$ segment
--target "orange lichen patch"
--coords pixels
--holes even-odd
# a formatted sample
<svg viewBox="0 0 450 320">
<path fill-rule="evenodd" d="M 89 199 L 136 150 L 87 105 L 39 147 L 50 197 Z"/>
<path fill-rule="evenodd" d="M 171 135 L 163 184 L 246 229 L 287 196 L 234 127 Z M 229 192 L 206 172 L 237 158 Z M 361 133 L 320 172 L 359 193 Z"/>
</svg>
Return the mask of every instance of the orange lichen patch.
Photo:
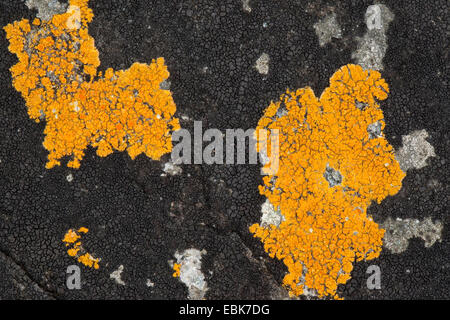
<svg viewBox="0 0 450 320">
<path fill-rule="evenodd" d="M 77 258 L 77 261 L 88 267 L 92 267 L 98 270 L 99 266 L 98 262 L 101 260 L 94 257 L 90 254 L 86 252 L 82 246 L 81 241 L 77 241 L 81 238 L 80 232 L 85 234 L 88 232 L 88 228 L 82 227 L 77 231 L 70 229 L 66 233 L 62 241 L 66 244 L 66 247 L 72 246 L 67 251 L 69 256 Z"/>
<path fill-rule="evenodd" d="M 116 71 L 108 68 L 104 74 L 96 71 L 100 63 L 98 51 L 95 46 L 94 40 L 88 33 L 88 24 L 93 18 L 92 10 L 87 6 L 88 0 L 69 0 L 69 9 L 66 13 L 55 15 L 49 22 L 36 19 L 31 23 L 26 19 L 9 24 L 4 28 L 10 43 L 9 50 L 18 56 L 19 62 L 11 68 L 14 86 L 24 97 L 30 118 L 38 122 L 45 119 L 46 123 L 44 145 L 49 152 L 46 168 L 51 168 L 60 164 L 60 159 L 66 156 L 70 156 L 69 167 L 78 168 L 84 155 L 84 151 L 89 145 L 97 148 L 97 154 L 103 158 L 116 150 L 127 151 L 132 159 L 142 153 L 155 160 L 172 150 L 171 132 L 180 128 L 178 119 L 174 117 L 176 107 L 169 90 L 160 89 L 160 84 L 170 76 L 163 58 L 154 59 L 150 64 L 134 63 L 129 69 Z"/>
<path fill-rule="evenodd" d="M 87 233 L 88 231 L 88 229 L 84 227 L 80 227 L 78 231 L 78 232 L 83 233 Z"/>
<path fill-rule="evenodd" d="M 99 259 L 97 257 L 97 259 L 93 257 L 88 253 L 86 253 L 78 257 L 78 261 L 86 266 L 90 267 L 94 267 L 96 269 L 100 268 L 99 267 L 98 263 Z"/>
<path fill-rule="evenodd" d="M 173 277 L 179 277 L 180 275 L 180 270 L 181 264 L 176 263 L 173 265 L 173 269 L 175 272 L 173 273 Z"/>
<path fill-rule="evenodd" d="M 266 196 L 274 207 L 280 209 L 284 219 L 278 227 L 271 225 L 265 228 L 258 224 L 251 225 L 250 231 L 264 243 L 264 247 L 270 256 L 282 260 L 289 270 L 283 282 L 293 295 L 301 295 L 305 287 L 312 289 L 321 297 L 330 296 L 337 298 L 336 292 L 338 284 L 344 284 L 349 280 L 354 261 L 375 259 L 380 254 L 384 232 L 366 213 L 367 208 L 373 200 L 380 202 L 387 196 L 396 194 L 400 189 L 404 174 L 394 156 L 393 150 L 380 131 L 384 128 L 383 113 L 375 99 L 383 100 L 387 98 L 388 86 L 378 71 L 364 70 L 359 65 L 345 65 L 330 78 L 330 85 L 318 99 L 310 88 L 288 91 L 280 97 L 280 101 L 271 103 L 260 120 L 257 129 L 279 130 L 279 167 L 278 172 L 271 172 L 269 163 L 264 168 L 269 175 L 264 177 L 260 193 Z M 271 150 L 271 139 L 257 135 L 258 150 Z M 368 126 L 378 122 L 381 128 L 375 136 L 368 131 Z"/>
<path fill-rule="evenodd" d="M 70 229 L 65 235 L 63 242 L 65 242 L 67 247 L 70 243 L 75 243 L 80 237 L 74 230 Z"/>
</svg>

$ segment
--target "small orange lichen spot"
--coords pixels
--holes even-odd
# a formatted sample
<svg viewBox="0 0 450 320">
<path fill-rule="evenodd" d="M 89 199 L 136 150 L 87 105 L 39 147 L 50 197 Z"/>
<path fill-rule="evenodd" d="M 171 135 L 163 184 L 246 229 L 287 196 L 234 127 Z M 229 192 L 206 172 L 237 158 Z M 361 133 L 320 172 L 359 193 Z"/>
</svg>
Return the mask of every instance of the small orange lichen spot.
<svg viewBox="0 0 450 320">
<path fill-rule="evenodd" d="M 100 259 L 94 257 L 83 249 L 81 241 L 77 241 L 82 237 L 75 231 L 70 228 L 65 235 L 62 241 L 66 244 L 66 246 L 72 245 L 72 247 L 67 250 L 69 256 L 77 258 L 77 261 L 88 267 L 92 267 L 98 270 L 99 266 L 98 261 L 99 263 Z M 78 231 L 80 233 L 87 233 L 88 229 L 84 227 L 80 227 Z"/>
<path fill-rule="evenodd" d="M 72 248 L 67 251 L 69 255 L 69 256 L 74 257 L 76 256 L 80 248 L 78 247 L 74 248 Z"/>
<path fill-rule="evenodd" d="M 173 273 L 173 277 L 179 277 L 180 275 L 180 270 L 181 264 L 176 263 L 173 265 L 173 269 L 175 272 Z"/>
<path fill-rule="evenodd" d="M 388 86 L 379 72 L 351 64 L 342 67 L 331 77 L 329 86 L 318 99 L 310 87 L 286 92 L 277 103 L 272 102 L 260 120 L 256 129 L 279 130 L 279 168 L 277 172 L 270 172 L 270 162 L 263 167 L 270 176 L 265 176 L 259 193 L 266 196 L 272 205 L 280 210 L 284 218 L 278 227 L 271 225 L 267 227 L 255 224 L 248 229 L 264 243 L 264 248 L 270 256 L 282 260 L 289 270 L 282 283 L 290 290 L 290 295 L 301 295 L 305 288 L 313 289 L 319 297 L 329 296 L 339 298 L 336 293 L 338 284 L 344 284 L 349 280 L 354 261 L 369 260 L 378 257 L 381 251 L 384 232 L 365 212 L 372 201 L 380 202 L 389 195 L 395 195 L 400 189 L 404 174 L 394 156 L 393 150 L 383 135 L 384 121 L 382 111 L 376 100 L 386 100 L 389 91 Z M 266 135 L 257 136 L 257 150 L 271 150 L 271 141 Z"/>
<path fill-rule="evenodd" d="M 104 157 L 115 151 L 127 151 L 132 159 L 142 153 L 155 160 L 172 150 L 171 133 L 180 128 L 178 120 L 175 116 L 176 107 L 170 91 L 161 89 L 160 84 L 170 76 L 163 58 L 154 59 L 150 64 L 134 63 L 129 69 L 116 71 L 109 69 L 103 74 L 96 69 L 100 64 L 99 53 L 95 46 L 94 39 L 88 34 L 88 23 L 92 21 L 93 13 L 88 6 L 88 0 L 70 0 L 67 13 L 54 15 L 49 21 L 34 19 L 32 23 L 25 19 L 9 24 L 4 27 L 11 52 L 17 55 L 19 62 L 10 69 L 15 89 L 20 92 L 25 100 L 30 118 L 38 122 L 42 120 L 46 120 L 44 147 L 49 151 L 46 169 L 60 164 L 60 158 L 69 157 L 67 167 L 78 168 L 88 145 L 97 148 L 97 155 Z"/>
<path fill-rule="evenodd" d="M 79 239 L 80 237 L 76 232 L 71 229 L 65 234 L 65 236 L 63 240 L 66 244 L 67 245 L 73 243 Z"/>
<path fill-rule="evenodd" d="M 83 233 L 87 233 L 88 231 L 88 229 L 84 227 L 80 227 L 78 231 L 79 232 Z"/>
<path fill-rule="evenodd" d="M 99 267 L 98 263 L 99 259 L 96 259 L 92 257 L 89 253 L 86 253 L 78 257 L 78 261 L 86 266 L 90 267 L 94 267 L 94 269 L 98 269 Z"/>
</svg>

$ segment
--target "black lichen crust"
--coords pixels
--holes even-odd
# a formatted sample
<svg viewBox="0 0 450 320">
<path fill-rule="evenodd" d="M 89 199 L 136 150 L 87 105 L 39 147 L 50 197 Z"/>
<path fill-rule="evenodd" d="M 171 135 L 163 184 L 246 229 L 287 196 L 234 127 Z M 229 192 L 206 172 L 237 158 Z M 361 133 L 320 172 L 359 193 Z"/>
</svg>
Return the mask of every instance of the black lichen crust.
<svg viewBox="0 0 450 320">
<path fill-rule="evenodd" d="M 161 176 L 163 164 L 169 156 L 157 162 L 140 155 L 134 162 L 123 152 L 100 158 L 90 148 L 79 170 L 58 167 L 50 170 L 45 169 L 46 152 L 42 145 L 44 124 L 36 124 L 28 118 L 24 101 L 12 86 L 9 69 L 17 60 L 9 51 L 3 29 L 0 36 L 0 298 L 67 299 L 139 298 L 152 299 L 186 299 L 188 292 L 186 286 L 173 276 L 168 261 L 174 259 L 174 252 L 191 248 L 206 249 L 202 259 L 202 271 L 208 284 L 206 299 L 267 299 L 288 297 L 280 287 L 286 269 L 283 264 L 267 256 L 258 240 L 252 238 L 248 230 L 249 225 L 259 221 L 264 200 L 257 190 L 261 179 L 258 165 L 182 165 L 182 174 Z M 186 116 L 180 125 L 192 131 L 193 120 L 203 121 L 203 128 L 254 128 L 265 107 L 287 89 L 311 86 L 317 94 L 327 86 L 329 77 L 341 66 L 351 62 L 351 54 L 357 47 L 356 37 L 365 33 L 364 13 L 372 1 L 250 1 L 252 12 L 244 12 L 241 1 L 162 1 L 90 0 L 95 16 L 89 30 L 100 52 L 101 68 L 126 69 L 134 62 L 148 62 L 160 55 L 165 58 L 170 74 L 171 89 L 177 108 L 177 117 Z M 390 87 L 390 96 L 382 105 L 386 122 L 385 135 L 396 149 L 401 146 L 401 136 L 418 129 L 426 129 L 437 156 L 429 159 L 429 165 L 422 169 L 409 171 L 398 194 L 368 209 L 376 221 L 384 221 L 388 216 L 421 219 L 429 216 L 444 223 L 442 241 L 427 249 L 421 240 L 413 239 L 403 254 L 390 254 L 386 249 L 377 260 L 356 264 L 351 280 L 338 291 L 345 299 L 368 299 L 449 298 L 450 276 L 448 217 L 449 147 L 448 47 L 445 35 L 449 27 L 446 21 L 447 1 L 397 1 L 383 1 L 396 16 L 387 31 L 388 45 L 382 73 Z M 88 227 L 90 232 L 83 237 L 83 245 L 93 255 L 102 259 L 98 270 L 82 267 L 82 290 L 68 290 L 65 284 L 67 266 L 77 263 L 67 254 L 61 239 L 69 228 Z M 320 48 L 313 24 L 332 10 L 336 13 L 344 36 Z M 17 0 L 0 0 L 0 27 L 24 17 L 32 19 L 35 13 Z M 365 269 L 372 264 L 380 265 L 382 273 L 382 290 L 367 290 Z M 269 75 L 259 74 L 253 65 L 263 52 L 270 56 Z M 116 283 L 109 275 L 121 265 L 125 266 L 121 276 L 125 286 Z M 430 180 L 438 180 L 437 186 L 429 187 Z M 71 173 L 74 181 L 68 182 L 65 177 Z M 146 286 L 147 279 L 154 283 L 153 287 Z"/>
</svg>

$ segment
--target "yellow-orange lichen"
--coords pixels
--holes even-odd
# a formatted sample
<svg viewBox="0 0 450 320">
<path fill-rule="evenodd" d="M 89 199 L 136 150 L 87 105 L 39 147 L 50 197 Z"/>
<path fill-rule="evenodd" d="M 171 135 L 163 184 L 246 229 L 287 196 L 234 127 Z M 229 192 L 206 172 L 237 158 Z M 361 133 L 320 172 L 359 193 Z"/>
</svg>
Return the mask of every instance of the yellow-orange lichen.
<svg viewBox="0 0 450 320">
<path fill-rule="evenodd" d="M 62 241 L 66 244 L 66 247 L 72 246 L 67 251 L 69 256 L 77 258 L 77 261 L 88 267 L 92 267 L 95 269 L 99 269 L 99 263 L 98 265 L 100 259 L 94 257 L 83 249 L 81 241 L 77 241 L 81 238 L 80 232 L 86 234 L 89 230 L 83 226 L 76 231 L 70 228 L 65 235 Z"/>
<path fill-rule="evenodd" d="M 173 266 L 174 274 L 173 272 L 173 277 L 178 277 L 180 276 L 180 272 L 181 264 L 175 263 Z"/>
<path fill-rule="evenodd" d="M 258 129 L 279 130 L 279 153 L 270 156 L 279 158 L 279 168 L 277 172 L 271 171 L 269 162 L 263 169 L 269 175 L 264 177 L 260 192 L 267 197 L 274 208 L 280 210 L 284 219 L 278 227 L 273 225 L 266 227 L 254 223 L 249 230 L 264 243 L 264 247 L 270 256 L 282 260 L 289 269 L 282 283 L 295 295 L 301 295 L 305 287 L 312 289 L 321 297 L 330 296 L 337 298 L 336 292 L 338 284 L 344 284 L 350 279 L 354 261 L 369 260 L 379 256 L 384 232 L 366 213 L 367 208 L 373 200 L 380 202 L 388 195 L 393 195 L 399 191 L 404 174 L 394 156 L 393 150 L 381 132 L 384 127 L 383 113 L 376 101 L 387 99 L 388 85 L 377 71 L 363 69 L 357 65 L 345 65 L 331 77 L 329 85 L 318 100 L 310 87 L 287 92 L 281 96 L 280 101 L 271 103 L 258 123 Z M 262 136 L 258 136 L 258 150 L 272 150 L 270 146 L 271 140 Z M 380 129 L 374 135 L 368 127 L 374 123 Z"/>
<path fill-rule="evenodd" d="M 154 59 L 150 64 L 135 63 L 127 70 L 114 71 L 111 67 L 103 73 L 96 70 L 100 63 L 98 51 L 95 46 L 94 40 L 88 33 L 88 24 L 93 18 L 92 10 L 88 6 L 88 0 L 70 0 L 67 13 L 54 15 L 50 21 L 35 20 L 31 23 L 26 19 L 9 24 L 4 28 L 10 43 L 9 50 L 18 56 L 19 62 L 11 68 L 14 86 L 24 97 L 30 117 L 38 122 L 45 119 L 46 123 L 44 146 L 49 152 L 46 168 L 51 168 L 60 164 L 60 159 L 66 156 L 71 158 L 67 165 L 77 169 L 84 155 L 84 151 L 89 145 L 95 147 L 99 156 L 107 156 L 115 150 L 127 151 L 132 159 L 142 153 L 155 160 L 172 150 L 171 132 L 180 128 L 178 119 L 174 117 L 176 107 L 170 91 L 161 89 L 160 84 L 170 76 L 163 58 Z"/>
</svg>

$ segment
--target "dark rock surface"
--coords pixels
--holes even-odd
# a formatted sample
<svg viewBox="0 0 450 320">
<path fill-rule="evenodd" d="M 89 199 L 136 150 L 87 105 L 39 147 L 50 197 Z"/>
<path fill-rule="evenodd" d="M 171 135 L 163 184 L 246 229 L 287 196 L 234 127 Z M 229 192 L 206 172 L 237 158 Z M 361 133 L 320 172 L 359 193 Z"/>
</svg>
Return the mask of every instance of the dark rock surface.
<svg viewBox="0 0 450 320">
<path fill-rule="evenodd" d="M 175 252 L 191 248 L 208 251 L 202 258 L 202 269 L 209 288 L 205 299 L 260 299 L 283 298 L 287 295 L 279 288 L 286 269 L 282 262 L 268 257 L 259 241 L 248 232 L 248 226 L 260 220 L 263 198 L 258 191 L 261 178 L 258 165 L 182 165 L 182 174 L 162 177 L 163 164 L 170 158 L 169 154 L 159 162 L 141 156 L 132 161 L 126 153 L 117 153 L 101 159 L 90 148 L 78 171 L 62 166 L 49 170 L 45 169 L 47 151 L 42 146 L 44 125 L 29 120 L 24 101 L 12 86 L 9 69 L 18 59 L 8 51 L 4 30 L 0 30 L 0 298 L 67 299 L 92 299 L 105 298 L 186 299 L 187 287 L 173 276 L 168 261 L 173 260 Z M 365 33 L 364 13 L 372 1 L 250 1 L 251 12 L 244 11 L 240 0 L 200 1 L 90 0 L 95 16 L 89 30 L 100 53 L 101 68 L 127 69 L 133 62 L 150 62 L 152 58 L 163 56 L 171 74 L 169 79 L 179 118 L 183 115 L 191 120 L 181 120 L 182 127 L 192 130 L 193 120 L 203 121 L 203 128 L 254 128 L 265 107 L 288 88 L 312 87 L 318 96 L 327 85 L 329 77 L 341 66 L 352 62 L 351 55 L 357 45 L 355 37 Z M 427 168 L 409 171 L 398 194 L 372 206 L 369 211 L 377 222 L 389 217 L 437 219 L 445 223 L 441 241 L 426 249 L 421 240 L 413 239 L 405 253 L 391 254 L 385 250 L 377 260 L 356 264 L 350 281 L 338 291 L 345 299 L 395 299 L 450 298 L 449 188 L 449 85 L 447 1 L 397 1 L 383 1 L 395 15 L 387 32 L 388 44 L 382 74 L 390 86 L 390 97 L 381 103 L 386 122 L 385 135 L 395 149 L 401 147 L 401 137 L 415 130 L 426 129 L 437 156 L 429 159 Z M 83 238 L 83 247 L 101 260 L 99 271 L 82 267 L 82 290 L 66 289 L 66 267 L 77 262 L 68 256 L 61 240 L 69 228 L 89 227 L 89 232 Z M 342 37 L 320 47 L 313 26 L 332 6 L 342 29 Z M 36 15 L 20 0 L 0 0 L 0 26 Z M 372 264 L 380 265 L 382 273 L 382 290 L 368 290 L 366 268 Z M 253 66 L 263 52 L 270 56 L 269 75 L 260 75 Z M 125 266 L 121 276 L 126 286 L 118 285 L 109 275 L 120 266 Z M 439 187 L 428 187 L 432 179 L 439 181 Z M 74 176 L 71 183 L 65 179 L 70 172 Z M 154 283 L 153 288 L 146 285 L 147 279 Z"/>
</svg>

